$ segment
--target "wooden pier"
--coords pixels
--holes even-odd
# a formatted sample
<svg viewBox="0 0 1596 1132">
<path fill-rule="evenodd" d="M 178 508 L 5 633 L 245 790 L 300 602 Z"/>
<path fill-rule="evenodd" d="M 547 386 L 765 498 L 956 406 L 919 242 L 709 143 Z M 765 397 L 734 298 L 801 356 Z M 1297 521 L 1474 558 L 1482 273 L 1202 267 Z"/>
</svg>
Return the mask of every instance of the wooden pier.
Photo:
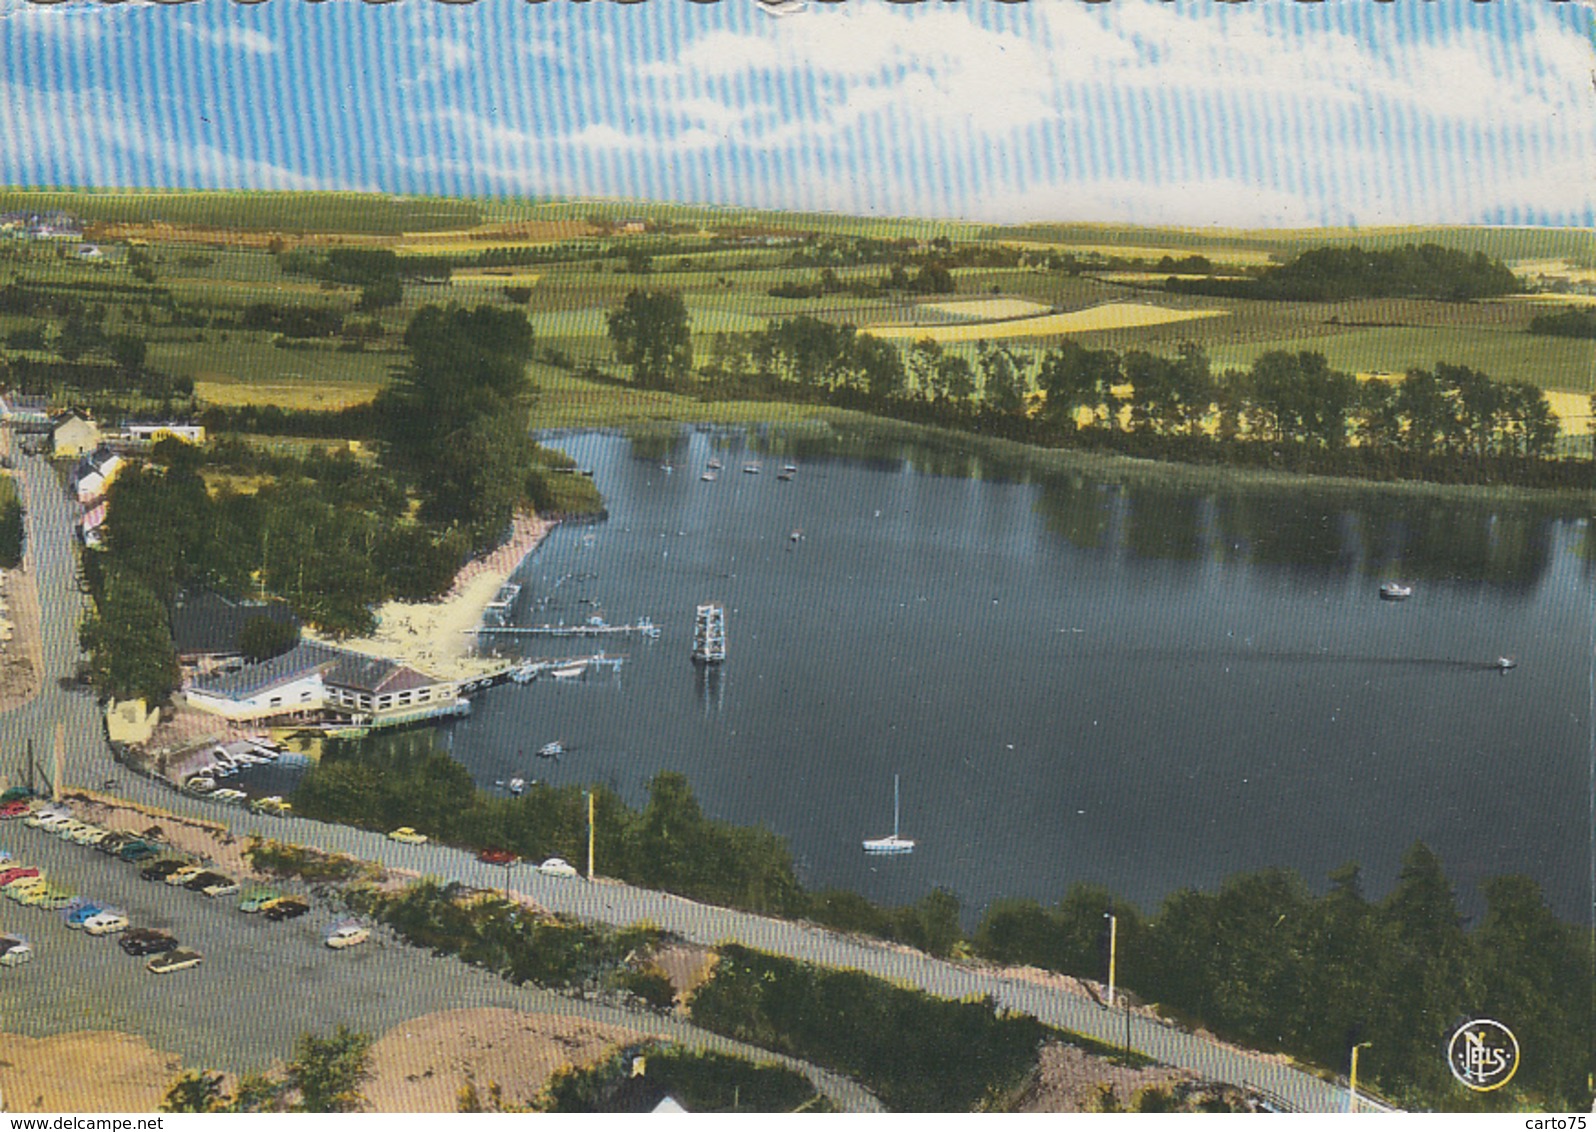
<svg viewBox="0 0 1596 1132">
<path fill-rule="evenodd" d="M 486 635 L 546 636 L 555 637 L 594 637 L 612 635 L 638 634 L 650 638 L 660 637 L 660 628 L 647 618 L 642 618 L 631 624 L 611 625 L 596 618 L 586 623 L 571 625 L 504 626 L 485 625 L 465 632 Z"/>
</svg>

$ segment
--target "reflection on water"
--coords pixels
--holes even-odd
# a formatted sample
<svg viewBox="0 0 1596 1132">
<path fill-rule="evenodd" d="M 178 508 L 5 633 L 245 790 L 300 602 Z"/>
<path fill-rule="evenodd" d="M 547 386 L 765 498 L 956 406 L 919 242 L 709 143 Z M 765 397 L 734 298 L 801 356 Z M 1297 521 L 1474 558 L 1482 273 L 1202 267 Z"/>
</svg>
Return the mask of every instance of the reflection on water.
<svg viewBox="0 0 1596 1132">
<path fill-rule="evenodd" d="M 1008 894 L 1054 899 L 1076 879 L 1104 884 L 1148 907 L 1178 886 L 1210 886 L 1238 870 L 1286 865 L 1316 882 L 1349 858 L 1361 861 L 1374 894 L 1393 881 L 1403 849 L 1419 838 L 1437 849 L 1465 890 L 1482 876 L 1522 871 L 1539 879 L 1563 916 L 1584 915 L 1589 863 L 1571 829 L 1587 829 L 1589 628 L 1592 615 L 1591 526 L 1561 504 L 1144 473 L 1113 475 L 1004 448 L 765 427 L 638 437 L 586 434 L 549 440 L 596 470 L 612 519 L 596 528 L 558 529 L 516 578 L 526 586 L 520 621 L 654 618 L 662 638 L 617 642 L 626 677 L 502 686 L 480 696 L 470 717 L 445 726 L 452 750 L 484 785 L 529 772 L 517 755 L 559 735 L 572 754 L 535 772 L 557 782 L 609 782 L 635 802 L 659 770 L 684 772 L 709 815 L 769 827 L 790 840 L 807 882 L 851 887 L 877 899 L 907 902 L 945 885 L 973 909 Z M 920 840 L 912 858 L 865 860 L 857 844 L 881 824 L 881 793 L 902 775 L 905 833 Z M 729 659 L 708 670 L 690 661 L 693 609 L 707 599 L 727 604 Z M 1392 577 L 1414 583 L 1410 601 L 1380 602 L 1377 582 Z M 726 465 L 717 482 L 698 479 L 711 457 Z M 548 656 L 555 641 L 505 643 Z M 772 474 L 785 462 L 800 468 L 790 483 Z M 1493 669 L 1502 654 L 1520 659 L 1512 673 Z M 745 461 L 762 462 L 766 475 L 739 474 Z"/>
</svg>

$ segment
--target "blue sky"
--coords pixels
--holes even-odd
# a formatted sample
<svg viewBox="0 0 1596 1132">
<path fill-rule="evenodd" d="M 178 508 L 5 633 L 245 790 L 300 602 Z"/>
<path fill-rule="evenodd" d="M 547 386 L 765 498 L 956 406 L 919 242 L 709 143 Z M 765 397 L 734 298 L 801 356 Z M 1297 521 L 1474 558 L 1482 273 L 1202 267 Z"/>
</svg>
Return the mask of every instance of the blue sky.
<svg viewBox="0 0 1596 1132">
<path fill-rule="evenodd" d="M 1596 116 L 1590 7 L 1539 0 L 1425 4 L 1340 0 L 1326 4 L 1044 0 L 903 5 L 851 0 L 772 18 L 753 0 L 639 3 L 333 3 L 42 5 L 0 0 L 0 182 L 31 185 L 367 189 L 403 193 L 623 197 L 916 216 L 1237 225 L 1468 223 L 1596 224 Z"/>
</svg>

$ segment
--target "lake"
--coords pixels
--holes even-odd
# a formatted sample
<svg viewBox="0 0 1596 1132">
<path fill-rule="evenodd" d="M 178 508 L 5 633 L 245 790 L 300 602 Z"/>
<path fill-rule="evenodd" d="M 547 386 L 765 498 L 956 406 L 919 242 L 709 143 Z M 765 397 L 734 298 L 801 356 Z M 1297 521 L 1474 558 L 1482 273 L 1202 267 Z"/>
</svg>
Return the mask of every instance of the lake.
<svg viewBox="0 0 1596 1132">
<path fill-rule="evenodd" d="M 1170 891 L 1273 865 L 1298 869 L 1316 889 L 1339 863 L 1360 861 L 1371 895 L 1390 889 L 1404 849 L 1422 839 L 1440 854 L 1468 912 L 1480 910 L 1474 885 L 1484 877 L 1521 871 L 1538 879 L 1560 916 L 1584 918 L 1590 891 L 1592 536 L 1589 521 L 1548 505 L 1433 493 L 1276 485 L 1222 486 L 1155 471 L 1126 478 L 864 434 L 827 437 L 771 429 L 634 438 L 590 433 L 545 440 L 594 470 L 610 509 L 607 523 L 559 528 L 522 568 L 513 624 L 653 618 L 660 639 L 610 638 L 607 649 L 626 658 L 617 672 L 499 687 L 478 695 L 471 717 L 442 727 L 441 738 L 484 787 L 514 777 L 607 782 L 640 805 L 648 778 L 665 769 L 684 772 L 709 816 L 769 827 L 789 840 L 806 884 L 849 887 L 881 902 L 908 902 L 944 885 L 973 912 L 998 895 L 1056 899 L 1074 881 L 1099 882 L 1149 910 Z M 726 604 L 728 661 L 707 672 L 689 659 L 695 605 L 709 600 Z M 893 775 L 902 776 L 902 831 L 920 844 L 908 858 L 866 858 L 859 840 L 892 832 Z M 539 657 L 593 653 L 590 640 L 499 638 L 501 650 Z M 1412 583 L 1409 601 L 1379 601 L 1384 579 Z M 554 739 L 568 748 L 558 765 L 532 753 Z M 714 483 L 699 479 L 712 457 L 725 463 Z M 800 469 L 789 483 L 775 475 L 789 460 Z"/>
</svg>

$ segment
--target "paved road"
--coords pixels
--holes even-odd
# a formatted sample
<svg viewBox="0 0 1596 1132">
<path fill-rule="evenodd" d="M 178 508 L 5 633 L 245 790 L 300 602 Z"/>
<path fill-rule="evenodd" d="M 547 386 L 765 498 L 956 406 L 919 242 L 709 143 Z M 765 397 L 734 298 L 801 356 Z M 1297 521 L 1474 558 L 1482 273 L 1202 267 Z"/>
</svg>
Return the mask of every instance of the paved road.
<svg viewBox="0 0 1596 1132">
<path fill-rule="evenodd" d="M 226 822 L 239 834 L 256 833 L 482 887 L 503 887 L 504 870 L 477 862 L 471 854 L 441 846 L 401 846 L 375 834 L 297 818 L 285 820 L 257 816 L 179 794 L 113 766 L 94 698 L 60 688 L 57 677 L 71 671 L 78 658 L 75 629 L 84 598 L 76 591 L 72 505 L 42 460 L 23 460 L 27 480 L 28 534 L 40 592 L 46 675 L 40 698 L 0 718 L 0 751 L 11 761 L 29 736 L 41 751 L 48 751 L 56 722 L 66 724 L 68 743 L 66 782 L 97 785 L 109 775 L 120 780 L 116 792 L 137 801 Z M 1031 1014 L 1042 1021 L 1119 1046 L 1126 1042 L 1127 1020 L 1080 996 L 793 923 L 706 906 L 668 895 L 618 884 L 549 877 L 521 867 L 512 877 L 514 887 L 552 910 L 588 920 L 621 925 L 645 921 L 706 946 L 731 941 L 798 959 L 858 969 L 947 997 L 990 996 L 997 1005 Z M 1131 1048 L 1209 1079 L 1262 1090 L 1298 1111 L 1343 1111 L 1346 1090 L 1284 1065 L 1133 1015 L 1128 1022 Z"/>
</svg>

